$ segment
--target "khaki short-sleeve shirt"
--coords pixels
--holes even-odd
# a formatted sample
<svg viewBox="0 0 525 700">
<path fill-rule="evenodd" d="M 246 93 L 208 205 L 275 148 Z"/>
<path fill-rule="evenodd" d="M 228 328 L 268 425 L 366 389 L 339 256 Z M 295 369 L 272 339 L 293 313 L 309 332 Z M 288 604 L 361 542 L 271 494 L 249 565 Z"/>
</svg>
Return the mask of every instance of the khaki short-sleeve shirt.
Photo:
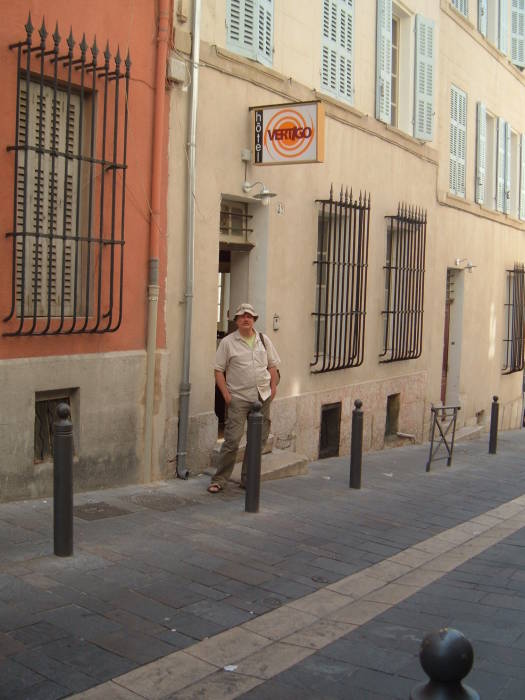
<svg viewBox="0 0 525 700">
<path fill-rule="evenodd" d="M 256 337 L 252 349 L 243 339 L 238 330 L 222 339 L 217 350 L 214 370 L 225 373 L 227 386 L 231 396 L 254 402 L 260 397 L 264 401 L 271 396 L 269 367 L 277 367 L 281 360 L 268 336 L 264 336 L 265 345 L 261 342 L 260 334 L 256 330 Z"/>
</svg>

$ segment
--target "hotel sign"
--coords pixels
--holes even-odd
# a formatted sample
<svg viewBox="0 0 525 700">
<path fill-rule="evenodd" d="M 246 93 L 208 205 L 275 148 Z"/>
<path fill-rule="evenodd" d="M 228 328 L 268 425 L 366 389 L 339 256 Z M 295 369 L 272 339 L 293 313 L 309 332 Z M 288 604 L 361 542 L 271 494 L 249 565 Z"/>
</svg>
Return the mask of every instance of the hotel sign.
<svg viewBox="0 0 525 700">
<path fill-rule="evenodd" d="M 324 162 L 324 110 L 322 104 L 318 102 L 305 102 L 249 108 L 252 113 L 252 137 L 254 160 L 254 164 L 259 165 Z"/>
</svg>

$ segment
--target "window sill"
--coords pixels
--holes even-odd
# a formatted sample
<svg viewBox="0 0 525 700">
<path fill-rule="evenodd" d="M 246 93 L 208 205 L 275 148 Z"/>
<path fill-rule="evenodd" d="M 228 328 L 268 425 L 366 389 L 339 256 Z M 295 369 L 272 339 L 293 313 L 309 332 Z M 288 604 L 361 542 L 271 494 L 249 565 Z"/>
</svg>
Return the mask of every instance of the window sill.
<svg viewBox="0 0 525 700">
<path fill-rule="evenodd" d="M 525 222 L 508 214 L 505 214 L 489 208 L 449 192 L 438 192 L 438 202 L 442 205 L 448 206 L 494 222 L 514 228 L 518 230 L 525 231 Z"/>
<path fill-rule="evenodd" d="M 339 99 L 331 94 L 320 91 L 321 90 L 314 89 L 314 93 L 315 97 L 323 102 L 345 110 L 346 111 L 359 118 L 364 118 L 368 116 L 367 114 L 361 111 L 349 103 L 342 99 Z"/>
<path fill-rule="evenodd" d="M 215 51 L 216 55 L 224 59 L 246 66 L 255 68 L 262 73 L 268 76 L 283 81 L 283 75 L 277 71 L 263 63 L 255 59 L 244 56 L 243 55 L 224 48 L 214 44 L 212 47 Z"/>
</svg>

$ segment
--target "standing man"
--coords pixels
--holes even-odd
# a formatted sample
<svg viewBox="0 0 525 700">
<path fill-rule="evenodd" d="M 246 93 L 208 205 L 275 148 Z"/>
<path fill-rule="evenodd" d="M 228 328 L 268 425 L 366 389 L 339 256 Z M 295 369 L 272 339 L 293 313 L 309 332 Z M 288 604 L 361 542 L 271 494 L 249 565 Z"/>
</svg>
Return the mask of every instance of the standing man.
<svg viewBox="0 0 525 700">
<path fill-rule="evenodd" d="M 238 329 L 222 339 L 217 350 L 215 364 L 215 381 L 224 399 L 227 409 L 227 417 L 225 425 L 224 439 L 219 458 L 219 465 L 207 490 L 211 493 L 216 493 L 222 490 L 231 475 L 240 441 L 242 437 L 246 420 L 254 401 L 261 400 L 263 418 L 261 448 L 266 442 L 270 429 L 270 405 L 276 393 L 278 378 L 277 368 L 280 359 L 270 339 L 255 330 L 254 324 L 258 317 L 253 307 L 245 302 L 237 308 L 234 318 Z M 246 455 L 242 463 L 241 487 L 245 488 L 246 468 Z"/>
</svg>

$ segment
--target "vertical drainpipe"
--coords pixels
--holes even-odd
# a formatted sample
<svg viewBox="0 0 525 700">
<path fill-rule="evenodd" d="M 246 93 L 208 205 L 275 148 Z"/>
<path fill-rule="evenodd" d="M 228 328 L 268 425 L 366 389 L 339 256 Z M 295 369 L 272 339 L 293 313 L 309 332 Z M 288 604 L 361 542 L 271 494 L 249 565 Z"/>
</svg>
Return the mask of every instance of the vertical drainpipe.
<svg viewBox="0 0 525 700">
<path fill-rule="evenodd" d="M 163 157 L 166 146 L 164 136 L 166 70 L 169 35 L 169 0 L 158 0 L 158 23 L 155 80 L 154 113 L 152 157 L 151 209 L 149 235 L 147 331 L 146 352 L 146 390 L 143 469 L 143 480 L 147 482 L 152 480 L 152 447 L 156 349 L 159 285 L 159 243 L 161 224 Z"/>
<path fill-rule="evenodd" d="M 192 308 L 194 284 L 194 245 L 195 223 L 195 164 L 198 88 L 198 73 L 200 53 L 200 30 L 201 0 L 194 0 L 192 24 L 191 85 L 191 95 L 189 109 L 188 138 L 187 145 L 188 178 L 187 189 L 187 239 L 186 262 L 185 320 L 182 376 L 180 386 L 178 439 L 176 468 L 178 477 L 186 479 L 189 473 L 186 465 L 190 394 L 191 388 L 190 381 L 190 362 L 192 319 Z"/>
</svg>

